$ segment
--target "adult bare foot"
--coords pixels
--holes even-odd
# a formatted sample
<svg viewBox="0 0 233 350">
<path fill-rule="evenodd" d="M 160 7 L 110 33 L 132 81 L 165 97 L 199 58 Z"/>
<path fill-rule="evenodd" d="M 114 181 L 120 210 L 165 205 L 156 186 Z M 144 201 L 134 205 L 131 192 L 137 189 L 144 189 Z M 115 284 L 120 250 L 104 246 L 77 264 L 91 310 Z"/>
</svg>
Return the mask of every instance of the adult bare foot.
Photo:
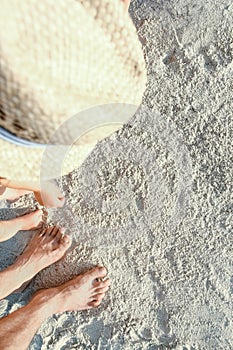
<svg viewBox="0 0 233 350">
<path fill-rule="evenodd" d="M 14 264 L 1 272 L 0 273 L 0 282 L 1 286 L 0 295 L 0 299 L 8 295 L 15 290 L 31 279 L 41 270 L 62 258 L 71 244 L 71 239 L 67 235 L 63 235 L 62 229 L 53 226 L 45 229 L 35 235 L 21 255 L 17 259 Z"/>
<path fill-rule="evenodd" d="M 78 276 L 60 287 L 59 286 L 60 294 L 63 300 L 60 312 L 67 311 L 76 310 L 78 311 L 88 309 L 99 306 L 107 291 L 109 287 L 110 283 L 109 279 L 102 281 L 103 280 L 97 281 L 103 278 L 108 274 L 106 268 L 102 267 L 96 267 L 85 273 Z"/>
<path fill-rule="evenodd" d="M 23 230 L 35 229 L 35 228 L 39 227 L 42 222 L 43 211 L 41 210 L 37 210 L 33 212 L 14 219 L 9 220 L 5 221 L 0 221 L 0 242 L 4 241 L 9 239 L 17 233 L 18 231 Z"/>
<path fill-rule="evenodd" d="M 24 276 L 27 276 L 27 279 L 33 277 L 41 270 L 59 260 L 65 253 L 71 244 L 71 238 L 67 235 L 63 235 L 63 229 L 55 226 L 52 226 L 42 230 L 40 233 L 36 233 L 32 240 L 31 240 L 21 256 L 18 257 L 15 263 L 15 266 L 24 271 Z"/>
<path fill-rule="evenodd" d="M 80 275 L 58 287 L 48 289 L 39 291 L 35 296 L 35 298 L 39 303 L 40 298 L 49 305 L 53 313 L 59 313 L 67 311 L 71 311 L 75 310 L 78 311 L 90 309 L 99 306 L 106 293 L 109 288 L 110 284 L 110 280 L 108 279 L 102 280 L 107 274 L 106 268 L 102 267 L 96 267 L 85 273 Z"/>
<path fill-rule="evenodd" d="M 26 349 L 29 345 L 33 336 L 44 320 L 53 314 L 65 311 L 91 309 L 89 308 L 97 307 L 101 302 L 110 284 L 109 280 L 99 282 L 95 279 L 106 277 L 106 269 L 104 268 L 98 267 L 86 273 L 75 278 L 59 287 L 41 290 L 35 294 L 29 303 L 25 306 L 15 311 L 6 317 L 0 320 L 0 337 L 1 349 L 4 350 Z M 9 337 L 8 334 L 14 334 L 14 337 Z"/>
</svg>

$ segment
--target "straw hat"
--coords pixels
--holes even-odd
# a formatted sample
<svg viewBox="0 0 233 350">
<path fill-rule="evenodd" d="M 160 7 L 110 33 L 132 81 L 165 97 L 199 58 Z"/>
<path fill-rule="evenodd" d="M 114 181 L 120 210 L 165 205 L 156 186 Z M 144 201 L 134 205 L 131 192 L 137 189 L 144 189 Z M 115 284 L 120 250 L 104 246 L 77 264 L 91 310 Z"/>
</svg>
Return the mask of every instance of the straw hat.
<svg viewBox="0 0 233 350">
<path fill-rule="evenodd" d="M 0 140 L 1 160 L 1 176 L 34 179 L 38 179 L 40 172 L 40 161 L 46 144 L 51 141 L 51 136 L 57 128 L 72 116 L 83 110 L 97 105 L 109 103 L 125 103 L 139 106 L 145 86 L 146 79 L 144 58 L 134 26 L 120 0 L 47 0 L 42 1 L 34 0 L 2 0 L 0 15 L 1 34 L 0 71 L 0 121 L 2 140 Z M 68 129 L 63 132 L 60 140 L 61 144 L 71 143 Z M 109 133 L 109 128 L 107 132 L 102 131 L 101 138 Z"/>
</svg>

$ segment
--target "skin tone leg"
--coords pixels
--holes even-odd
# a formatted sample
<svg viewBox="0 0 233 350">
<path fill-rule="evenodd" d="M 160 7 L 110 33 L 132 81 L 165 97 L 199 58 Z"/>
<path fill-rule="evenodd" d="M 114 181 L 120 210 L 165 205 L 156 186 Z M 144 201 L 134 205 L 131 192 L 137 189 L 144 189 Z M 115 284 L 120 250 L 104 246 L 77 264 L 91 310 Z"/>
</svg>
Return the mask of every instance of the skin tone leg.
<svg viewBox="0 0 233 350">
<path fill-rule="evenodd" d="M 8 316 L 0 320 L 0 338 L 1 350 L 26 350 L 28 347 L 34 335 L 44 320 L 53 314 L 62 312 L 75 310 L 79 311 L 93 308 L 99 306 L 109 287 L 110 283 L 108 279 L 104 281 L 98 282 L 97 279 L 105 277 L 107 272 L 105 268 L 101 267 L 96 267 L 88 272 L 78 276 L 72 280 L 58 287 L 42 290 L 35 294 L 31 301 L 28 305 L 14 312 Z"/>
<path fill-rule="evenodd" d="M 26 282 L 30 280 L 41 270 L 62 258 L 65 253 L 71 244 L 71 239 L 66 235 L 63 236 L 62 229 L 55 227 L 50 227 L 40 232 L 36 233 L 22 254 L 17 259 L 13 265 L 0 272 L 0 299 L 5 297 L 20 287 Z"/>
<path fill-rule="evenodd" d="M 57 186 L 52 183 L 47 181 L 42 184 L 38 181 L 20 181 L 8 179 L 0 177 L 0 187 L 1 191 L 0 194 L 0 199 L 16 199 L 21 195 L 33 192 L 35 197 L 39 204 L 48 207 L 61 207 L 65 204 L 65 199 L 63 195 Z"/>
<path fill-rule="evenodd" d="M 33 229 L 39 227 L 42 223 L 43 211 L 41 210 L 37 210 L 29 214 L 27 214 L 17 218 L 5 221 L 0 221 L 0 242 L 6 241 L 7 240 L 14 236 L 18 231 L 23 230 L 28 230 Z"/>
<path fill-rule="evenodd" d="M 13 201 L 26 194 L 28 194 L 32 193 L 32 191 L 20 190 L 8 188 L 3 187 L 1 188 L 0 189 L 0 200 L 6 200 Z"/>
</svg>

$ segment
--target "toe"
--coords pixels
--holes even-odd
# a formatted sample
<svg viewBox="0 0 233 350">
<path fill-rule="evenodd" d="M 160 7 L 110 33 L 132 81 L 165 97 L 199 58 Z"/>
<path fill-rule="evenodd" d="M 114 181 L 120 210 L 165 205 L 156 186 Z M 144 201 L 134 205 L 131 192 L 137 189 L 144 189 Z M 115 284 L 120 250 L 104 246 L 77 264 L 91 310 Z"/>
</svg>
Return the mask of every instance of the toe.
<svg viewBox="0 0 233 350">
<path fill-rule="evenodd" d="M 42 224 L 43 218 L 43 211 L 41 210 L 37 210 L 34 215 L 33 219 L 35 226 L 38 226 L 41 222 Z"/>
<path fill-rule="evenodd" d="M 104 299 L 105 293 L 97 293 L 99 294 L 95 294 L 93 297 L 93 301 L 102 301 L 103 297 Z"/>
<path fill-rule="evenodd" d="M 43 238 L 46 232 L 46 229 L 44 228 L 43 227 L 40 231 L 39 229 L 35 236 L 36 237 L 41 238 L 42 236 Z"/>
<path fill-rule="evenodd" d="M 63 242 L 61 240 L 62 236 L 62 232 L 60 228 L 58 227 L 54 227 L 50 235 L 52 241 L 53 247 L 53 249 L 55 249 L 59 248 L 62 244 Z"/>
<path fill-rule="evenodd" d="M 61 196 L 62 197 L 58 197 L 57 206 L 58 208 L 59 206 L 59 208 L 64 206 L 65 201 L 65 197 Z"/>
<path fill-rule="evenodd" d="M 50 226 L 46 228 L 44 234 L 43 233 L 44 242 L 48 243 L 49 242 L 53 239 L 52 233 L 54 228 L 54 226 Z"/>
<path fill-rule="evenodd" d="M 59 227 L 55 226 L 54 226 L 51 231 L 50 234 L 51 237 L 54 238 L 57 236 L 60 230 Z"/>
<path fill-rule="evenodd" d="M 93 278 L 94 279 L 103 278 L 107 275 L 107 271 L 105 267 L 101 267 L 99 266 L 94 268 L 89 272 Z"/>
<path fill-rule="evenodd" d="M 54 226 L 51 226 L 47 227 L 47 229 L 45 235 L 48 237 L 51 235 L 54 228 Z"/>
<path fill-rule="evenodd" d="M 68 249 L 70 247 L 72 242 L 70 237 L 67 235 L 65 235 L 61 238 L 59 248 L 61 250 Z"/>
<path fill-rule="evenodd" d="M 56 232 L 56 234 L 55 239 L 57 244 L 59 244 L 61 240 L 63 233 L 61 229 L 59 228 Z"/>
<path fill-rule="evenodd" d="M 106 293 L 108 291 L 109 287 L 110 286 L 106 286 L 101 288 L 96 288 L 93 293 L 94 295 L 97 294 L 102 293 Z"/>
<path fill-rule="evenodd" d="M 110 284 L 110 279 L 108 278 L 104 281 L 100 281 L 96 280 L 93 282 L 93 286 L 96 288 L 102 288 L 106 286 L 110 286 L 111 282 Z"/>
<path fill-rule="evenodd" d="M 89 303 L 89 306 L 92 308 L 98 307 L 101 303 L 101 299 L 100 301 L 93 301 Z"/>
<path fill-rule="evenodd" d="M 34 227 L 38 227 L 42 222 L 43 218 L 43 211 L 41 210 L 37 210 L 35 211 L 25 215 L 25 219 L 28 218 L 26 219 L 30 220 L 31 225 L 36 226 Z"/>
<path fill-rule="evenodd" d="M 65 256 L 65 255 L 67 251 L 71 245 L 72 242 L 69 236 L 65 235 L 67 236 L 62 237 L 60 241 L 56 247 L 53 247 L 53 251 L 52 252 L 54 258 L 55 256 L 56 260 L 58 260 Z"/>
</svg>

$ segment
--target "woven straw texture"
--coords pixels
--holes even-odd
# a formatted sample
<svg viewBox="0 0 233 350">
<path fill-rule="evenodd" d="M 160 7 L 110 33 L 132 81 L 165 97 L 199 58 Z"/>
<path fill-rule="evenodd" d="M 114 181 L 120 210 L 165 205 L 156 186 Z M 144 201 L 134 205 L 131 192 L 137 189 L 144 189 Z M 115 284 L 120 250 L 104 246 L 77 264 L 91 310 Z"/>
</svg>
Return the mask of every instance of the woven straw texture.
<svg viewBox="0 0 233 350">
<path fill-rule="evenodd" d="M 143 56 L 134 27 L 122 4 L 119 0 L 80 1 L 70 0 L 47 0 L 43 1 L 31 0 L 22 1 L 14 0 L 2 0 L 1 5 L 1 56 L 1 98 L 0 102 L 2 107 L 1 125 L 21 137 L 38 142 L 46 143 L 52 133 L 62 122 L 82 109 L 93 105 L 112 102 L 125 102 L 135 104 L 140 104 L 145 80 L 145 72 Z"/>
<path fill-rule="evenodd" d="M 146 81 L 145 65 L 142 50 L 133 24 L 125 10 L 120 0 L 56 0 L 45 0 L 41 2 L 36 0 L 2 0 L 0 16 L 1 34 L 0 71 L 0 125 L 19 137 L 39 143 L 47 143 L 55 130 L 66 120 L 83 109 L 99 104 L 116 102 L 123 103 L 140 104 Z M 2 164 L 1 175 L 10 176 L 21 175 L 13 169 L 19 164 L 23 169 L 23 176 L 32 177 L 38 177 L 39 168 L 32 163 L 36 160 L 40 160 L 43 150 L 28 149 L 13 145 L 4 141 L 0 141 Z M 64 129 L 62 143 L 69 143 L 70 139 L 68 131 Z"/>
</svg>

